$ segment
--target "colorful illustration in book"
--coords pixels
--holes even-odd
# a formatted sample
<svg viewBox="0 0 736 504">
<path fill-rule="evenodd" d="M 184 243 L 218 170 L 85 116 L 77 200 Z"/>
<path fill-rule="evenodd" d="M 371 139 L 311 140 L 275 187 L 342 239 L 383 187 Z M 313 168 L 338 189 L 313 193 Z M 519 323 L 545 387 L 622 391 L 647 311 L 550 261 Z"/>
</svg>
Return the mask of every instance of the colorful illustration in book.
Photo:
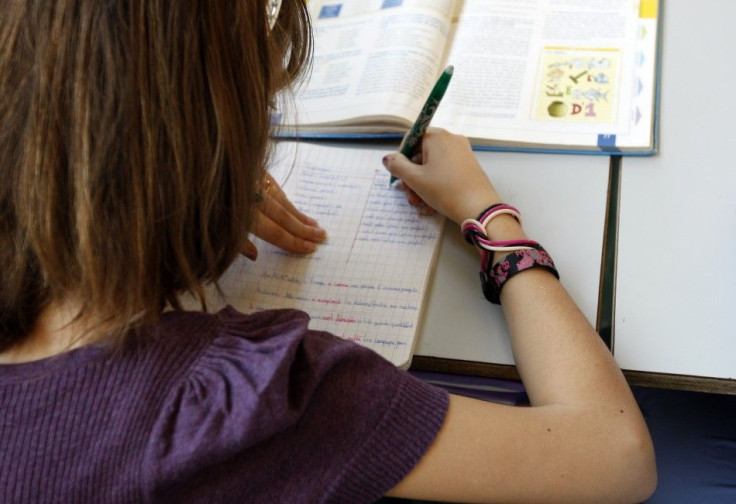
<svg viewBox="0 0 736 504">
<path fill-rule="evenodd" d="M 543 53 L 538 80 L 538 91 L 533 115 L 535 119 L 556 120 L 570 120 L 586 122 L 615 122 L 616 74 L 618 69 L 619 55 L 617 51 L 605 51 L 549 48 Z"/>
</svg>

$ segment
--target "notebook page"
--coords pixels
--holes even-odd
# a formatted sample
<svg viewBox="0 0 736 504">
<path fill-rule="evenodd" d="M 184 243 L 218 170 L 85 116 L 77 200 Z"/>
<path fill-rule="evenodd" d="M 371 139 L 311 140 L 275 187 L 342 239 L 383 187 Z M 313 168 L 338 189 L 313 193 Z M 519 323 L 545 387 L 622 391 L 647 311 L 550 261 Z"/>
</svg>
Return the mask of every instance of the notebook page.
<svg viewBox="0 0 736 504">
<path fill-rule="evenodd" d="M 402 190 L 389 187 L 389 175 L 380 162 L 383 151 L 287 143 L 281 144 L 270 172 L 281 185 L 293 203 L 327 230 L 328 238 L 313 254 L 301 256 L 287 253 L 252 236 L 259 255 L 255 262 L 240 257 L 219 282 L 227 302 L 243 312 L 286 307 L 304 310 L 311 316 L 310 328 L 327 331 L 371 348 L 399 367 L 408 367 L 420 319 L 421 309 L 439 247 L 444 218 L 438 215 L 424 215 L 406 202 L 406 195 Z"/>
</svg>

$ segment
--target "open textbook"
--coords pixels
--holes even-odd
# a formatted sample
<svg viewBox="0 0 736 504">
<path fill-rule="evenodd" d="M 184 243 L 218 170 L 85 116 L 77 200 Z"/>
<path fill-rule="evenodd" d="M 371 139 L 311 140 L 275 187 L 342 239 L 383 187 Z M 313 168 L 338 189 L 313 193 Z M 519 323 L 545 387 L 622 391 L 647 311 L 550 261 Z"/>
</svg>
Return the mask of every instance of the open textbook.
<svg viewBox="0 0 736 504">
<path fill-rule="evenodd" d="M 409 129 L 441 70 L 450 63 L 455 67 L 454 77 L 431 125 L 468 136 L 475 147 L 496 149 L 651 154 L 657 150 L 658 0 L 310 0 L 315 35 L 314 65 L 310 78 L 294 96 L 286 97 L 274 119 L 284 136 L 352 138 L 401 135 Z"/>
<path fill-rule="evenodd" d="M 437 214 L 423 214 L 407 202 L 405 192 L 389 187 L 389 173 L 382 167 L 381 158 L 385 152 L 377 150 L 319 146 L 306 143 L 280 142 L 270 173 L 279 181 L 292 202 L 301 210 L 317 220 L 328 233 L 328 239 L 309 255 L 290 254 L 258 239 L 253 240 L 259 251 L 256 262 L 240 257 L 220 280 L 221 295 L 208 299 L 209 308 L 217 308 L 217 302 L 230 304 L 242 312 L 276 308 L 295 308 L 303 310 L 311 316 L 310 328 L 327 331 L 371 348 L 399 367 L 409 368 L 421 317 L 421 311 L 439 248 L 444 218 Z"/>
</svg>

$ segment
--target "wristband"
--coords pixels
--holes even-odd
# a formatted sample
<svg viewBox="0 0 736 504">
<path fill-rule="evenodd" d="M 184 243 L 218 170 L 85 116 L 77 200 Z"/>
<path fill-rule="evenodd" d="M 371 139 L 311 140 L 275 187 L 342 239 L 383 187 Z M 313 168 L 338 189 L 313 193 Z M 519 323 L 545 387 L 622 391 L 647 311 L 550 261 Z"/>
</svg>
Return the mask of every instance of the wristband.
<svg viewBox="0 0 736 504">
<path fill-rule="evenodd" d="M 492 254 L 484 254 L 482 268 L 480 272 L 481 285 L 485 298 L 493 304 L 500 304 L 500 296 L 501 290 L 507 281 L 516 274 L 534 268 L 541 268 L 551 273 L 559 280 L 559 275 L 551 257 L 539 244 L 532 248 L 514 251 L 500 260 L 495 265 L 490 266 Z"/>
</svg>

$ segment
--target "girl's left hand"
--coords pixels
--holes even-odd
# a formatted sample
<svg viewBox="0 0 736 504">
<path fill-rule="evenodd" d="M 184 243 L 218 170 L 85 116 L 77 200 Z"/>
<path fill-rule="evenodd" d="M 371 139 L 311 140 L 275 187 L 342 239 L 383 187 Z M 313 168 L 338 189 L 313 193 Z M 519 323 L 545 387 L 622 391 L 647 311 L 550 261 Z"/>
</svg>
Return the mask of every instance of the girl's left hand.
<svg viewBox="0 0 736 504">
<path fill-rule="evenodd" d="M 326 232 L 315 220 L 301 212 L 293 205 L 284 192 L 270 174 L 266 173 L 264 180 L 264 188 L 261 194 L 263 200 L 258 205 L 256 218 L 252 232 L 260 238 L 288 252 L 305 254 L 313 252 L 318 244 L 326 240 Z M 257 255 L 257 250 L 253 243 L 247 240 L 243 253 L 254 261 Z"/>
</svg>

